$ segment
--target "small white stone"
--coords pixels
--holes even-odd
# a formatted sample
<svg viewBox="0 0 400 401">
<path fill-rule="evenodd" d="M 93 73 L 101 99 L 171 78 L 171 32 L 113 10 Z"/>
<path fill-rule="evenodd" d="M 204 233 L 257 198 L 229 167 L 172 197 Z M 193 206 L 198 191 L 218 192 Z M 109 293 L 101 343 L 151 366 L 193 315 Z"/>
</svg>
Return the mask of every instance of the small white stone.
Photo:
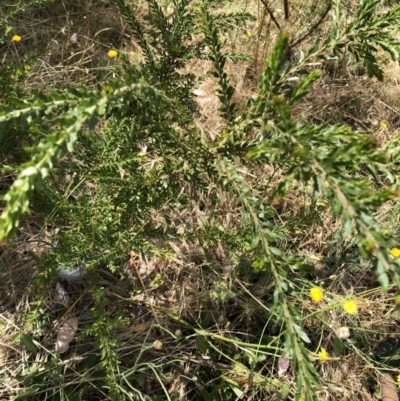
<svg viewBox="0 0 400 401">
<path fill-rule="evenodd" d="M 350 331 L 348 327 L 346 326 L 341 326 L 343 327 L 339 327 L 336 331 L 336 335 L 341 339 L 345 339 L 350 337 Z"/>
<path fill-rule="evenodd" d="M 60 278 L 69 282 L 77 282 L 82 281 L 85 276 L 87 272 L 87 271 L 84 265 L 80 263 L 80 265 L 70 270 L 65 269 L 63 268 L 59 270 L 58 274 Z"/>
</svg>

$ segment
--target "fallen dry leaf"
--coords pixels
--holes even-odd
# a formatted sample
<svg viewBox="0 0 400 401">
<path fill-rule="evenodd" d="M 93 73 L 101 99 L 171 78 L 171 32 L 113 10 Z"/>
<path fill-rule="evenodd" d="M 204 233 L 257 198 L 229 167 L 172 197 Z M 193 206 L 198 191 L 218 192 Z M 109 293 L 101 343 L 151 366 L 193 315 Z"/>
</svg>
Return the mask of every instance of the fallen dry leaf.
<svg viewBox="0 0 400 401">
<path fill-rule="evenodd" d="M 278 359 L 278 376 L 280 376 L 284 374 L 287 370 L 288 369 L 290 364 L 290 360 L 288 358 L 280 357 Z"/>
<path fill-rule="evenodd" d="M 134 333 L 141 333 L 145 331 L 150 327 L 150 323 L 148 322 L 144 322 L 146 323 L 141 323 L 134 325 L 133 325 L 129 328 L 129 332 Z"/>
<path fill-rule="evenodd" d="M 74 317 L 70 317 L 58 328 L 56 346 L 56 351 L 61 354 L 66 352 L 69 348 L 69 344 L 73 339 L 78 327 L 78 318 Z"/>
<path fill-rule="evenodd" d="M 58 281 L 57 280 L 55 287 L 56 296 L 57 301 L 68 306 L 70 303 L 70 299 L 67 292 L 62 284 Z"/>
</svg>

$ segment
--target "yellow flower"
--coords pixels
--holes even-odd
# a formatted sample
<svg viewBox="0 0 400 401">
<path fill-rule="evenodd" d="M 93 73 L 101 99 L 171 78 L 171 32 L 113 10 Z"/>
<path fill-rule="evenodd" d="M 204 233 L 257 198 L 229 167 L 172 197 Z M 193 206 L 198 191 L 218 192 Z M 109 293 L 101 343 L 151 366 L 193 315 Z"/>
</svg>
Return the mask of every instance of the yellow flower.
<svg viewBox="0 0 400 401">
<path fill-rule="evenodd" d="M 357 303 L 353 300 L 346 300 L 343 304 L 342 306 L 345 313 L 350 315 L 354 315 L 358 313 L 358 308 Z"/>
<path fill-rule="evenodd" d="M 318 353 L 319 359 L 320 362 L 323 363 L 327 362 L 329 359 L 329 355 L 327 351 L 323 348 L 320 349 L 322 350 Z"/>
<path fill-rule="evenodd" d="M 309 295 L 312 301 L 316 303 L 318 303 L 322 301 L 323 299 L 323 290 L 319 287 L 314 287 L 310 289 Z"/>
<path fill-rule="evenodd" d="M 399 258 L 400 256 L 400 249 L 396 248 L 392 248 L 390 251 L 391 255 L 395 258 Z"/>
<path fill-rule="evenodd" d="M 400 373 L 397 377 L 396 381 L 399 388 L 400 388 Z"/>
<path fill-rule="evenodd" d="M 119 53 L 115 50 L 112 50 L 112 49 L 107 52 L 109 53 L 107 53 L 110 58 L 115 58 L 118 54 Z"/>
<path fill-rule="evenodd" d="M 247 31 L 246 34 L 250 39 L 252 36 L 252 32 L 251 31 Z"/>
<path fill-rule="evenodd" d="M 18 35 L 15 35 L 12 37 L 12 41 L 17 42 L 21 41 L 22 38 Z"/>
<path fill-rule="evenodd" d="M 381 128 L 386 129 L 387 129 L 387 124 L 385 122 L 381 121 L 380 124 Z"/>
</svg>

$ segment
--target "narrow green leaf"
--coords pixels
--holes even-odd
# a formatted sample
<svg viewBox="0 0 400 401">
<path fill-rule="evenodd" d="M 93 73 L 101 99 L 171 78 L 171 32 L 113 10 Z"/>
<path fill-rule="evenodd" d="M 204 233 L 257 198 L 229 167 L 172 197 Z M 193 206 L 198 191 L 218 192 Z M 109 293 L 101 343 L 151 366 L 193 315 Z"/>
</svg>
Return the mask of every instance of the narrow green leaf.
<svg viewBox="0 0 400 401">
<path fill-rule="evenodd" d="M 38 349 L 34 343 L 32 339 L 29 335 L 25 334 L 23 334 L 20 339 L 21 343 L 32 353 L 35 355 L 38 353 Z"/>
<path fill-rule="evenodd" d="M 303 329 L 303 328 L 298 325 L 294 323 L 293 326 L 296 332 L 303 341 L 307 343 L 311 343 L 311 341 L 310 339 Z"/>
</svg>

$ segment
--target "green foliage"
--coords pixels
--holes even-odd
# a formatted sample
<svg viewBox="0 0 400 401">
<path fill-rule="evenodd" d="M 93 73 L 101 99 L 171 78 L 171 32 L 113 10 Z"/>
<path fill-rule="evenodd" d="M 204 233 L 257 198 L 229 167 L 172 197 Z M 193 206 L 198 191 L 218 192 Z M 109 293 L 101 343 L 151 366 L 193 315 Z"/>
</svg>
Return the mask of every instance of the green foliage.
<svg viewBox="0 0 400 401">
<path fill-rule="evenodd" d="M 399 42 L 394 37 L 399 25 L 400 7 L 396 6 L 385 12 L 375 12 L 382 2 L 379 0 L 366 0 L 361 2 L 356 15 L 350 23 L 346 20 L 346 15 L 342 13 L 341 0 L 334 1 L 335 22 L 329 37 L 325 43 L 332 49 L 335 56 L 343 59 L 351 54 L 357 61 L 361 61 L 367 69 L 368 75 L 383 80 L 383 71 L 379 65 L 376 54 L 379 48 L 388 53 L 393 60 L 399 60 Z"/>
<path fill-rule="evenodd" d="M 12 121 L 22 121 L 27 128 L 41 127 L 44 137 L 30 149 L 31 160 L 21 165 L 20 172 L 4 198 L 7 205 L 0 218 L 0 240 L 11 239 L 25 214 L 32 210 L 39 214 L 37 203 L 41 196 L 51 199 L 51 211 L 42 214 L 44 218 L 63 228 L 58 235 L 60 246 L 49 251 L 55 266 L 44 266 L 46 279 L 55 275 L 56 267 L 72 267 L 84 261 L 88 271 L 89 291 L 94 305 L 90 313 L 94 323 L 81 334 L 94 337 L 102 359 L 95 364 L 106 376 L 105 382 L 113 399 L 122 399 L 125 383 L 133 389 L 140 384 L 136 375 L 118 374 L 118 343 L 114 332 L 126 323 L 121 313 L 105 314 L 111 302 L 105 297 L 96 273 L 100 265 L 118 273 L 130 252 L 167 255 L 166 240 L 198 240 L 206 249 L 220 242 L 229 244 L 233 255 L 246 256 L 255 272 L 264 274 L 274 283 L 269 294 L 271 326 L 282 327 L 279 349 L 289 358 L 296 381 L 294 388 L 288 389 L 296 400 L 317 400 L 318 375 L 310 357 L 309 336 L 301 326 L 301 314 L 292 299 L 293 283 L 313 270 L 298 251 L 286 245 L 286 238 L 295 238 L 295 226 L 289 221 L 281 221 L 271 203 L 283 198 L 291 191 L 299 193 L 299 184 L 309 189 L 313 202 L 327 199 L 333 213 L 342 219 L 345 233 L 354 233 L 362 257 L 371 259 L 383 290 L 387 290 L 390 277 L 400 289 L 399 263 L 389 258 L 388 249 L 391 243 L 386 231 L 374 217 L 374 210 L 397 197 L 395 177 L 399 174 L 398 162 L 391 163 L 385 151 L 379 150 L 369 134 L 355 131 L 345 126 L 302 124 L 292 118 L 292 110 L 322 73 L 314 68 L 317 60 L 340 52 L 352 54 L 366 65 L 369 75 L 383 79 L 376 52 L 379 47 L 397 59 L 397 45 L 390 32 L 396 28 L 400 8 L 395 7 L 381 16 L 373 13 L 377 0 L 364 0 L 355 18 L 343 28 L 340 1 L 335 2 L 336 22 L 328 38 L 295 61 L 288 59 L 289 37 L 281 35 L 267 61 L 256 94 L 242 111 L 232 100 L 235 90 L 226 71 L 226 61 L 243 57 L 225 52 L 220 33 L 226 23 L 249 20 L 249 15 L 214 15 L 207 1 L 193 6 L 186 0 L 174 2 L 174 18 L 168 20 L 158 2 L 149 0 L 150 15 L 145 22 L 139 20 L 124 0 L 115 0 L 130 27 L 145 59 L 138 65 L 132 65 L 124 58 L 122 75 L 93 91 L 85 87 L 45 93 L 35 91 L 28 97 L 7 99 L 0 107 L 0 128 L 4 134 Z M 204 58 L 213 61 L 212 74 L 217 80 L 220 115 L 226 125 L 214 142 L 205 139 L 195 123 L 196 111 L 191 93 L 196 83 L 195 76 L 182 73 L 182 69 L 191 58 Z M 241 222 L 220 230 L 219 211 L 200 230 L 188 219 L 183 235 L 174 220 L 180 211 L 190 209 L 193 193 L 203 194 L 214 210 L 219 206 L 218 196 L 232 197 L 241 211 Z M 166 311 L 161 312 L 198 335 L 211 338 L 222 347 L 238 344 L 248 350 L 269 350 L 276 356 L 276 346 L 240 342 L 237 338 L 219 336 L 190 324 Z M 210 298 L 224 304 L 236 295 L 228 280 L 211 285 Z M 272 187 L 272 175 L 252 184 L 243 172 L 243 167 L 255 173 L 265 165 L 281 176 Z M 33 372 L 30 388 L 36 390 L 48 380 L 49 366 L 44 373 Z M 236 358 L 239 371 L 248 372 L 249 357 L 244 353 Z M 394 184 L 376 188 L 373 183 L 378 175 L 390 178 Z M 160 387 L 167 394 L 155 367 L 149 363 L 142 368 L 159 379 Z M 242 393 L 235 383 L 224 383 L 229 395 Z M 207 346 L 220 357 L 225 355 L 208 339 Z M 265 379 L 263 384 L 276 388 L 282 384 Z M 189 41 L 201 33 L 201 39 L 196 45 Z M 240 273 L 238 268 L 230 278 L 235 279 Z M 203 390 L 204 399 L 214 397 Z M 27 348 L 31 346 L 26 337 L 22 337 Z M 162 246 L 155 246 L 153 240 L 159 240 Z M 397 160 L 394 149 L 391 158 Z"/>
<path fill-rule="evenodd" d="M 91 395 L 96 387 L 98 388 L 105 386 L 104 379 L 106 372 L 100 366 L 99 357 L 92 353 L 82 362 L 77 366 L 63 366 L 61 361 L 57 358 L 50 358 L 42 365 L 41 369 L 35 368 L 33 362 L 31 368 L 23 375 L 17 377 L 24 389 L 12 400 L 16 401 L 33 399 L 31 397 L 40 395 L 56 401 L 67 399 L 73 401 L 78 401 Z M 85 378 L 81 381 L 76 381 L 76 377 Z M 53 390 L 59 386 L 59 392 Z M 65 386 L 64 383 L 70 383 Z"/>
<path fill-rule="evenodd" d="M 205 37 L 205 43 L 209 46 L 211 54 L 210 59 L 214 62 L 215 70 L 212 74 L 218 79 L 220 88 L 217 90 L 218 96 L 222 105 L 220 109 L 221 115 L 228 123 L 232 123 L 237 111 L 234 103 L 230 102 L 234 93 L 234 88 L 229 84 L 229 80 L 227 74 L 224 70 L 225 65 L 227 60 L 227 56 L 221 52 L 221 44 L 219 38 L 219 31 L 214 17 L 203 7 L 201 10 L 202 31 Z"/>
</svg>

